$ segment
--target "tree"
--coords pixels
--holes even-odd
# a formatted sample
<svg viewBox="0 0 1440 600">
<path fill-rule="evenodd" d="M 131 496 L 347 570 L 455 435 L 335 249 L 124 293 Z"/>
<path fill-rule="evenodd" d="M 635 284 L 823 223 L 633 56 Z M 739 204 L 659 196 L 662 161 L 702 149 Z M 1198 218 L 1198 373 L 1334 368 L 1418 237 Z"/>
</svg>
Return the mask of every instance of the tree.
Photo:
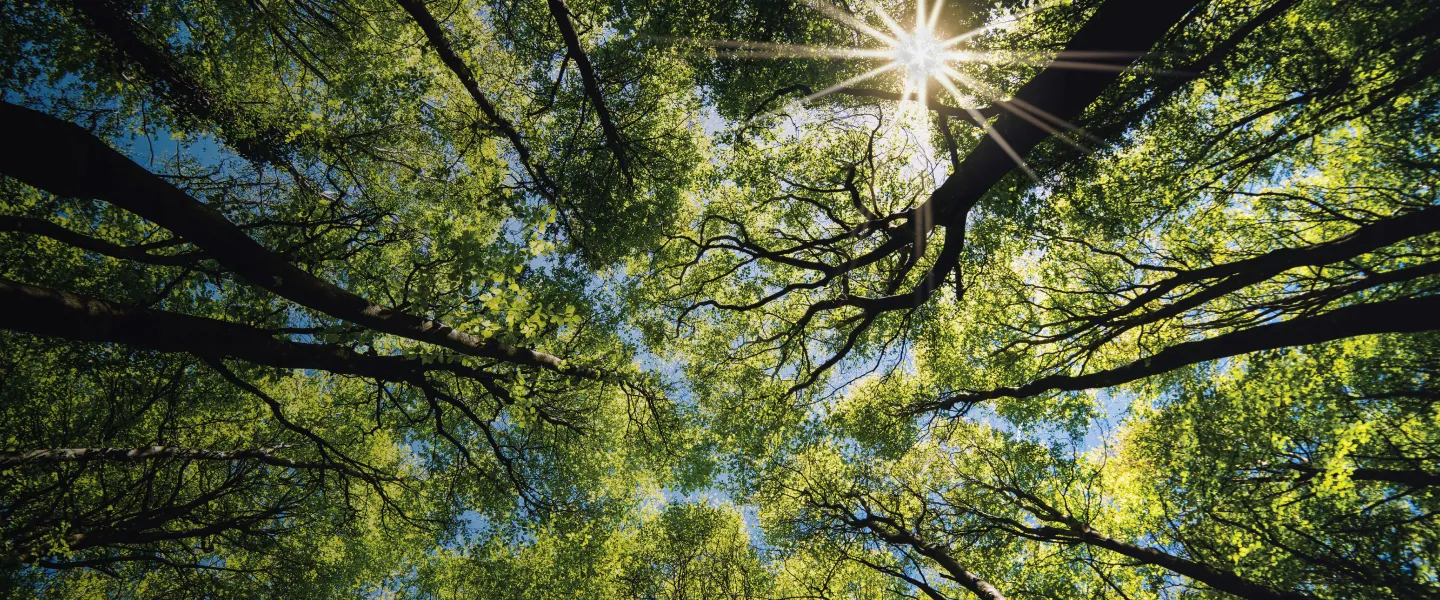
<svg viewBox="0 0 1440 600">
<path fill-rule="evenodd" d="M 777 528 L 796 544 L 840 544 L 880 550 L 914 566 L 890 574 L 937 573 L 981 597 L 996 598 L 1009 594 L 1067 596 L 1094 593 L 1136 596 L 1153 587 L 1199 586 L 1245 598 L 1422 597 L 1433 595 L 1435 488 L 1435 434 L 1419 423 L 1434 415 L 1429 378 L 1412 374 L 1431 371 L 1433 337 L 1388 337 L 1314 347 L 1314 352 L 1280 351 L 1254 357 L 1225 375 L 1197 368 L 1186 382 L 1143 403 L 1115 444 L 1078 454 L 978 423 L 957 423 L 892 459 L 831 439 L 797 456 L 767 488 Z"/>
<path fill-rule="evenodd" d="M 559 0 L 61 0 L 0 6 L 0 514 L 0 564 L 9 596 L 295 596 L 693 598 L 1089 597 L 1416 598 L 1435 596 L 1440 423 L 1433 387 L 1437 319 L 1439 7 L 1421 0 L 896 0 L 845 2 Z"/>
<path fill-rule="evenodd" d="M 544 179 L 507 175 L 507 152 L 526 152 L 525 139 L 508 136 L 494 105 L 450 103 L 450 88 L 475 84 L 412 44 L 435 31 L 419 5 L 321 8 L 309 4 L 215 3 L 136 5 L 111 1 L 8 6 L 5 38 L 19 44 L 6 54 L 5 131 L 37 145 L 5 152 L 5 271 L 7 428 L 7 555 L 22 590 L 70 586 L 74 569 L 109 570 L 136 563 L 117 579 L 144 591 L 131 574 L 160 565 L 229 582 L 231 572 L 300 594 L 317 567 L 303 553 L 327 535 L 352 538 L 375 562 L 310 588 L 317 596 L 378 586 L 462 525 L 458 515 L 477 511 L 497 520 L 535 520 L 554 510 L 578 510 L 597 474 L 633 462 L 666 469 L 683 433 L 657 430 L 678 416 L 671 402 L 627 362 L 631 351 L 615 337 L 615 317 L 583 290 L 589 280 L 578 253 L 556 251 L 557 218 L 578 237 L 636 216 L 595 196 L 548 197 Z M 49 417 L 39 381 L 66 382 L 65 367 L 105 386 L 61 395 L 71 412 Z M 123 383 L 157 363 L 177 363 L 164 386 Z M 150 155 L 124 143 L 129 131 L 138 131 Z M 635 163 L 634 180 L 642 187 L 652 165 Z M 562 179 L 581 176 L 569 167 L 545 172 Z M 87 361 L 93 352 L 115 352 L 109 361 Z M 603 207 L 614 221 L 584 216 Z M 638 140 L 636 154 L 663 140 Z M 178 140 L 168 157 L 163 133 Z"/>
</svg>

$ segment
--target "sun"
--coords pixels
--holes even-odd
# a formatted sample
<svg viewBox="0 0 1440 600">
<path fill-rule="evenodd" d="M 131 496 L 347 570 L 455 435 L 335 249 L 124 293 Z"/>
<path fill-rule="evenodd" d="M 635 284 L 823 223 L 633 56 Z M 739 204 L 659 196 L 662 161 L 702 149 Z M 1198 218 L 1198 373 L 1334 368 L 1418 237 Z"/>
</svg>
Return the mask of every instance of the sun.
<svg viewBox="0 0 1440 600">
<path fill-rule="evenodd" d="M 943 74 L 941 70 L 943 63 L 942 48 L 939 41 L 935 39 L 932 30 L 923 28 L 912 32 L 906 37 L 897 41 L 895 60 L 902 63 L 912 83 L 918 83 Z"/>
<path fill-rule="evenodd" d="M 928 86 L 935 82 L 958 99 L 977 96 L 990 97 L 997 94 L 955 69 L 955 64 L 973 62 L 996 64 L 1016 61 L 1014 57 L 976 51 L 960 46 L 985 33 L 1012 25 L 1020 18 L 1037 9 L 1007 15 L 976 29 L 943 39 L 936 34 L 944 0 L 917 0 L 913 18 L 907 27 L 873 1 L 866 1 L 869 11 L 863 16 L 838 7 L 825 0 L 807 0 L 806 4 L 869 38 L 881 47 L 830 47 L 732 41 L 709 41 L 704 43 L 727 48 L 723 53 L 727 57 L 757 59 L 778 59 L 801 58 L 882 61 L 879 66 L 803 98 L 801 102 L 808 102 L 851 87 L 897 69 L 904 73 L 902 99 L 926 105 L 930 96 Z M 879 19 L 880 27 L 872 25 L 870 19 Z M 961 92 L 964 87 L 971 93 Z"/>
<path fill-rule="evenodd" d="M 966 64 L 981 64 L 993 66 L 1018 65 L 1076 69 L 1131 70 L 1127 66 L 1085 61 L 1098 53 L 1070 56 L 1063 52 L 1049 54 L 1014 51 L 990 52 L 972 46 L 985 34 L 1015 27 L 1026 17 L 1053 5 L 1060 0 L 1041 0 L 1026 10 L 996 14 L 986 24 L 951 37 L 936 35 L 945 0 L 916 0 L 914 15 L 907 28 L 873 0 L 865 0 L 868 11 L 855 13 L 824 0 L 804 0 L 807 5 L 870 39 L 852 48 L 735 41 L 700 41 L 721 49 L 725 57 L 748 59 L 787 59 L 856 60 L 879 65 L 799 99 L 801 105 L 835 93 L 871 96 L 880 91 L 856 86 L 892 71 L 902 71 L 903 88 L 898 96 L 901 104 L 916 103 L 923 112 L 931 109 L 932 83 L 945 91 L 969 118 L 1004 149 L 1028 173 L 1029 169 L 973 102 L 986 101 L 1078 148 L 1085 149 L 1062 130 L 1084 134 L 1073 125 L 1019 99 L 1006 97 L 1000 90 L 961 71 Z M 876 26 L 870 22 L 877 19 L 882 25 Z"/>
</svg>

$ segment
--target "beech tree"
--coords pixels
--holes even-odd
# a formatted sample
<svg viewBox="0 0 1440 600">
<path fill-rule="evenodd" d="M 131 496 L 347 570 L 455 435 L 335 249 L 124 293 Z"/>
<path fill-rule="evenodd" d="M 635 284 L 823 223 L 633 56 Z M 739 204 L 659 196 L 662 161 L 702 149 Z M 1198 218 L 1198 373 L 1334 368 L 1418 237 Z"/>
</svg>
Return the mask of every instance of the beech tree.
<svg viewBox="0 0 1440 600">
<path fill-rule="evenodd" d="M 23 0 L 0 8 L 0 584 L 10 597 L 823 598 L 1429 598 L 1437 595 L 1439 465 L 1440 283 L 1440 6 L 1421 0 L 805 0 L 477 0 Z"/>
</svg>

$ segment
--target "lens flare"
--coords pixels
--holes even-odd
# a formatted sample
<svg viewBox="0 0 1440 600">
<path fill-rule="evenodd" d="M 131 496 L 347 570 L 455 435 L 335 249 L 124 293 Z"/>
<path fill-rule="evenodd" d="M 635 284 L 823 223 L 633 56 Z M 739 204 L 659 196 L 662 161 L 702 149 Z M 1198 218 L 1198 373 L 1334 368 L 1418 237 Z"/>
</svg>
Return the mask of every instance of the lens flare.
<svg viewBox="0 0 1440 600">
<path fill-rule="evenodd" d="M 988 52 L 970 46 L 986 34 L 1010 29 L 1026 17 L 1054 5 L 1057 0 L 1043 1 L 1027 10 L 998 15 L 980 27 L 946 38 L 935 35 L 945 0 L 916 0 L 913 25 L 908 29 L 873 0 L 867 0 L 868 15 L 857 14 L 823 0 L 805 0 L 812 8 L 872 40 L 863 47 L 852 48 L 727 41 L 700 41 L 719 49 L 725 57 L 755 59 L 797 59 L 884 61 L 862 73 L 799 99 L 805 104 L 835 93 L 873 97 L 886 91 L 853 87 L 891 71 L 903 71 L 903 88 L 898 97 L 902 104 L 916 103 L 920 110 L 912 120 L 917 127 L 926 127 L 924 114 L 930 107 L 932 82 L 952 97 L 956 103 L 1028 173 L 1030 169 L 989 124 L 979 106 L 968 106 L 975 99 L 985 100 L 1069 143 L 1084 149 L 1065 132 L 1087 137 L 1087 133 L 1027 102 L 1002 97 L 1000 91 L 959 71 L 958 66 L 969 64 L 1034 66 L 1088 70 L 1135 70 L 1109 62 L 1089 62 L 1085 59 L 1116 58 L 1115 53 L 1100 52 L 1043 54 L 1020 52 Z M 879 26 L 870 24 L 869 19 L 879 20 Z M 901 113 L 911 113 L 904 105 Z"/>
<path fill-rule="evenodd" d="M 907 72 L 907 77 L 917 84 L 927 79 L 941 74 L 943 63 L 942 48 L 929 29 L 920 29 L 900 40 L 895 52 L 895 60 L 903 65 Z"/>
</svg>

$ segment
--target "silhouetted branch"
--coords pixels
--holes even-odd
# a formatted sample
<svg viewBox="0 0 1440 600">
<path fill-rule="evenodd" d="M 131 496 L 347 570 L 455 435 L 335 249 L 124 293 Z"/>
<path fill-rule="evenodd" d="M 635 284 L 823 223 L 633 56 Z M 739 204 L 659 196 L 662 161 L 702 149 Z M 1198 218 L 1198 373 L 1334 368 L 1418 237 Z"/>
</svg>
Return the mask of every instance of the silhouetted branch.
<svg viewBox="0 0 1440 600">
<path fill-rule="evenodd" d="M 438 322 L 379 305 L 291 264 L 283 257 L 260 245 L 218 212 L 141 167 L 78 126 L 30 109 L 0 102 L 0 127 L 31 143 L 0 146 L 0 171 L 32 186 L 59 195 L 104 200 L 165 227 L 205 251 L 208 257 L 252 283 L 308 308 L 382 332 L 440 346 L 467 355 L 500 360 L 583 377 L 598 377 L 594 370 L 570 367 L 559 357 L 474 336 Z"/>
</svg>

